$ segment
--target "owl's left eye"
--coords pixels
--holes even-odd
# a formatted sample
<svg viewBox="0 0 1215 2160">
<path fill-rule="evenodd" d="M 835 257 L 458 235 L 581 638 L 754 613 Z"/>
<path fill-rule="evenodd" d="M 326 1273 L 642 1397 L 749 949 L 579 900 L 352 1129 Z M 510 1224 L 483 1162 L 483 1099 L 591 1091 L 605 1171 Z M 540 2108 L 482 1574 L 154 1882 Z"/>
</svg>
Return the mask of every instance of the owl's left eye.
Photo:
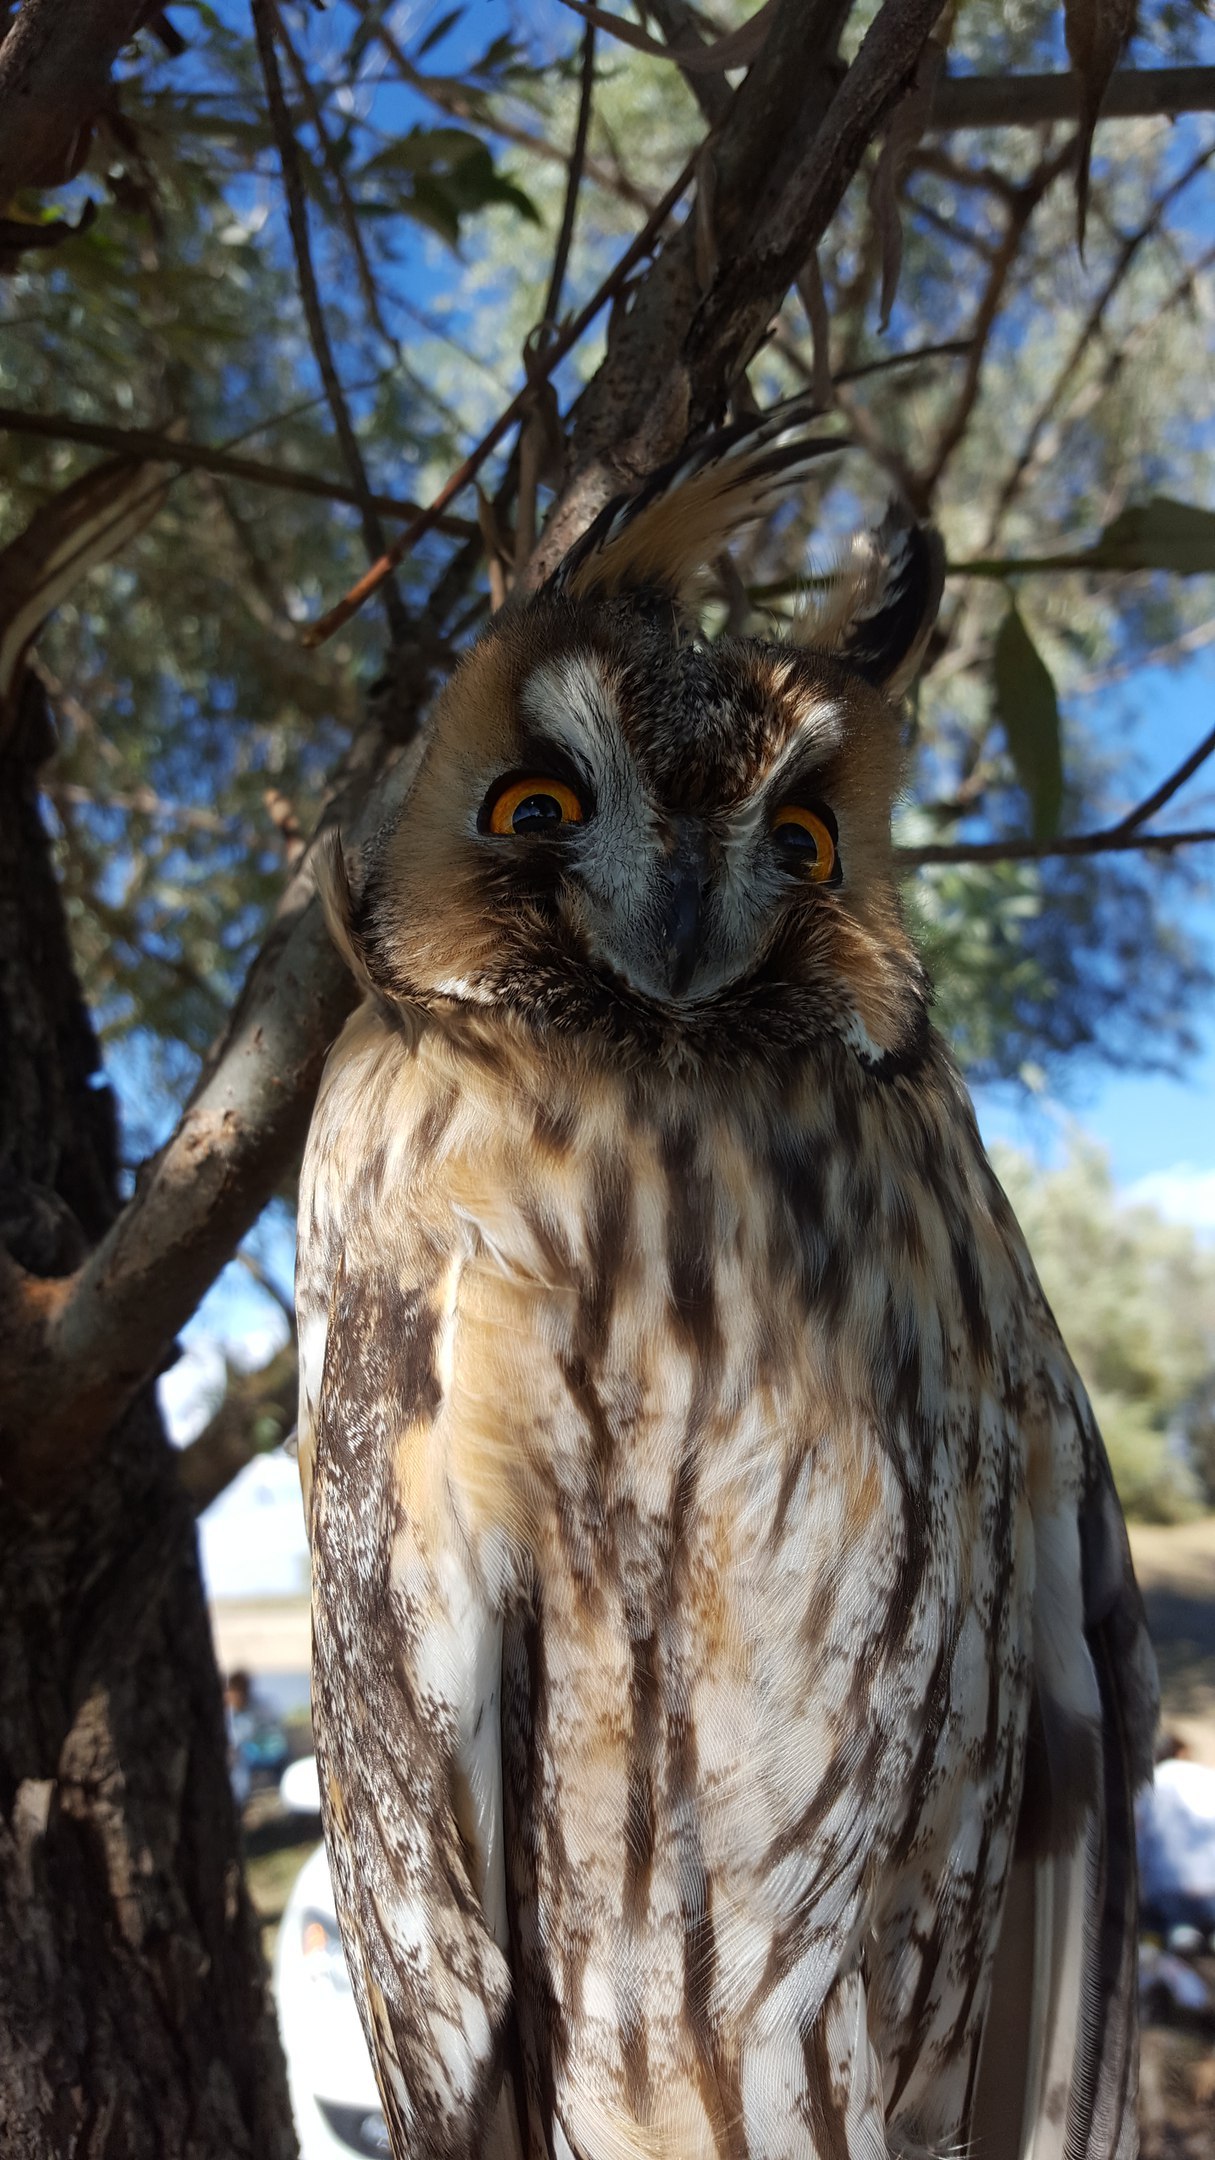
<svg viewBox="0 0 1215 2160">
<path fill-rule="evenodd" d="M 586 813 L 577 792 L 565 782 L 548 776 L 531 775 L 508 780 L 490 795 L 479 820 L 481 830 L 497 836 L 546 837 L 562 827 L 583 822 Z"/>
<path fill-rule="evenodd" d="M 823 805 L 816 809 L 790 802 L 777 810 L 772 821 L 771 838 L 791 867 L 814 882 L 835 885 L 840 883 L 842 875 L 838 846 L 838 828 L 833 813 Z"/>
</svg>

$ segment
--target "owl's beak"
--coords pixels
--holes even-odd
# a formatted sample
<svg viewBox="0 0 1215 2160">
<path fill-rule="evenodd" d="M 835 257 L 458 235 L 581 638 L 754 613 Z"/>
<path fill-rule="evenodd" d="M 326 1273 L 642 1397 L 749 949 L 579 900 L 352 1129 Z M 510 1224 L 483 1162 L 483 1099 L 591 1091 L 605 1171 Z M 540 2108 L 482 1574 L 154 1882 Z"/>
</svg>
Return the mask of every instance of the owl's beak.
<svg viewBox="0 0 1215 2160">
<path fill-rule="evenodd" d="M 690 818 L 672 819 L 673 849 L 666 866 L 660 920 L 660 936 L 670 994 L 682 998 L 690 985 L 699 959 L 705 899 L 710 881 L 709 840 L 704 827 Z"/>
</svg>

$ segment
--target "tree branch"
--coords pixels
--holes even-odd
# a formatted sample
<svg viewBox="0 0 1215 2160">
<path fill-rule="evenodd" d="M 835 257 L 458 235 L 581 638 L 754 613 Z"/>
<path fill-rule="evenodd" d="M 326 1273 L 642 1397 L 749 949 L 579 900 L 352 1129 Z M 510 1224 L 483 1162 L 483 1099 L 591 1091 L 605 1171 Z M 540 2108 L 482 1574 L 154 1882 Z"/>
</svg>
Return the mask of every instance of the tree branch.
<svg viewBox="0 0 1215 2160">
<path fill-rule="evenodd" d="M 570 159 L 561 221 L 542 319 L 544 323 L 555 327 L 558 319 L 572 241 L 584 169 L 593 98 L 595 69 L 595 27 L 588 22 L 583 37 L 578 114 Z"/>
<path fill-rule="evenodd" d="M 282 1443 L 294 1424 L 298 1381 L 297 1353 L 293 1342 L 280 1349 L 264 1367 L 250 1373 L 229 1369 L 225 1396 L 203 1431 L 177 1454 L 178 1469 L 196 1514 L 202 1514 L 255 1457 Z M 271 1426 L 270 1435 L 258 1427 Z"/>
<path fill-rule="evenodd" d="M 133 1198 L 75 1275 L 52 1282 L 35 1281 L 0 1254 L 0 1336 L 5 1344 L 0 1401 L 5 1446 L 0 1475 L 34 1504 L 83 1469 L 237 1247 L 299 1155 L 327 1049 L 357 997 L 356 987 L 329 938 L 312 877 L 318 834 L 287 885 L 277 918 L 179 1123 L 166 1145 L 139 1173 Z M 378 828 L 396 788 L 406 785 L 422 749 L 421 738 L 392 766 L 383 736 L 369 728 L 355 745 L 321 829 L 353 820 L 350 841 L 356 847 Z"/>
<path fill-rule="evenodd" d="M 1158 812 L 1215 752 L 1215 729 L 1213 729 L 1155 790 L 1112 828 L 1116 833 L 1127 834 L 1134 832 Z"/>
<path fill-rule="evenodd" d="M 1077 78 L 1071 72 L 1029 75 L 947 77 L 938 85 L 927 132 L 934 135 L 969 128 L 1032 127 L 1055 121 L 1076 122 L 1081 115 L 1081 90 Z M 1116 70 L 1102 100 L 1101 121 L 1215 111 L 1215 67 L 1187 67 Z"/>
<path fill-rule="evenodd" d="M 189 442 L 152 430 L 120 427 L 82 421 L 65 414 L 38 414 L 0 405 L 0 429 L 53 441 L 70 441 L 138 459 L 155 458 L 183 470 L 197 469 L 259 487 L 272 488 L 359 507 L 362 499 L 356 489 L 335 479 L 239 457 L 217 447 Z M 396 519 L 412 519 L 420 515 L 420 506 L 408 500 L 374 493 L 369 499 L 379 514 Z M 476 526 L 466 519 L 444 515 L 436 520 L 436 528 L 462 540 L 476 535 Z"/>
<path fill-rule="evenodd" d="M 991 267 L 969 334 L 969 352 L 964 378 L 953 408 L 939 436 L 931 457 L 917 477 L 911 500 L 922 514 L 927 511 L 934 491 L 950 459 L 964 435 L 979 394 L 983 362 L 1004 293 L 1034 213 L 1052 185 L 1074 160 L 1074 138 L 1041 164 L 1009 203 L 1005 230 L 992 259 Z"/>
<path fill-rule="evenodd" d="M 58 186 L 78 172 L 87 150 L 94 119 L 108 98 L 111 70 L 123 48 L 130 43 L 148 10 L 141 0 L 24 0 L 0 45 L 0 204 L 25 187 Z"/>
<path fill-rule="evenodd" d="M 1215 828 L 1200 828 L 1152 834 L 1117 826 L 1090 834 L 1064 835 L 1053 840 L 1011 839 L 986 842 L 930 843 L 919 847 L 898 847 L 895 851 L 897 861 L 908 868 L 945 864 L 1032 861 L 1133 851 L 1158 851 L 1170 853 L 1183 846 L 1215 843 Z"/>
<path fill-rule="evenodd" d="M 545 160 L 569 165 L 571 152 L 496 112 L 483 98 L 470 96 L 446 79 L 432 77 L 411 63 L 389 25 L 381 21 L 374 25 L 374 35 L 395 66 L 400 79 L 444 113 L 512 143 Z M 585 174 L 599 187 L 647 212 L 653 207 L 651 199 L 640 189 L 634 187 L 621 175 L 608 170 L 601 162 L 588 155 L 585 160 Z"/>
<path fill-rule="evenodd" d="M 364 241 L 356 206 L 350 193 L 341 159 L 337 156 L 322 103 L 280 11 L 276 11 L 275 25 L 300 95 L 309 114 L 336 197 L 341 220 L 349 242 L 366 311 L 374 329 L 387 345 L 396 346 L 383 321 L 379 295 Z"/>
<path fill-rule="evenodd" d="M 435 529 L 448 503 L 471 483 L 485 461 L 525 409 L 539 383 L 546 380 L 617 291 L 648 249 L 693 177 L 697 152 L 686 164 L 618 262 L 572 322 L 556 338 L 527 381 L 426 508 L 342 600 L 305 631 L 303 642 L 310 648 L 323 643 L 348 621 L 372 592 L 428 531 Z"/>
<path fill-rule="evenodd" d="M 936 19 L 931 0 L 885 0 L 841 82 L 835 52 L 848 0 L 784 0 L 708 154 L 714 167 L 716 273 L 703 294 L 697 277 L 695 221 L 690 218 L 667 242 L 618 329 L 603 365 L 578 405 L 572 450 L 573 476 L 553 510 L 528 576 L 534 585 L 612 495 L 661 463 L 687 434 L 719 418 L 729 390 L 760 343 L 776 310 L 829 223 L 878 128 L 911 78 Z"/>
<path fill-rule="evenodd" d="M 1114 264 L 1091 305 L 1063 363 L 1028 428 L 1020 450 L 1001 487 L 988 526 L 983 547 L 990 549 L 1027 472 L 1031 469 L 1040 440 L 1056 408 L 1140 250 L 1156 231 L 1167 209 L 1215 158 L 1215 143 L 1201 149 L 1164 190 L 1141 225 L 1122 239 Z"/>
<path fill-rule="evenodd" d="M 706 44 L 695 13 L 685 0 L 649 0 L 648 12 L 659 25 L 668 48 L 696 48 Z M 732 90 L 722 74 L 695 68 L 681 68 L 684 79 L 703 116 L 710 126 L 721 125 L 732 101 Z"/>
<path fill-rule="evenodd" d="M 281 33 L 275 0 L 251 0 L 254 27 L 266 90 L 271 123 L 278 148 L 300 293 L 311 342 L 344 460 L 359 502 L 365 543 L 373 563 L 385 557 L 385 534 L 371 499 L 370 483 L 336 366 L 313 263 L 300 158 L 278 64 L 276 39 Z M 382 580 L 385 612 L 393 644 L 405 644 L 409 634 L 409 617 L 391 575 Z"/>
</svg>

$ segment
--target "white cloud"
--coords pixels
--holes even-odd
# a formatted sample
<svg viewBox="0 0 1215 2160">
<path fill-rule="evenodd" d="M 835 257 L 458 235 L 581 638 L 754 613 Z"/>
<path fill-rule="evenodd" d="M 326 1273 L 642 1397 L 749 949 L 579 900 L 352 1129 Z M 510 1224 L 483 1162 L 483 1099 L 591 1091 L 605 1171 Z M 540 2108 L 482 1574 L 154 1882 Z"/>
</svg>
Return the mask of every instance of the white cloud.
<svg viewBox="0 0 1215 2160">
<path fill-rule="evenodd" d="M 1171 1222 L 1188 1226 L 1202 1233 L 1215 1236 L 1215 1169 L 1201 1169 L 1189 1163 L 1178 1163 L 1166 1168 L 1146 1174 L 1124 1189 L 1122 1196 L 1128 1204 L 1150 1206 Z"/>
</svg>

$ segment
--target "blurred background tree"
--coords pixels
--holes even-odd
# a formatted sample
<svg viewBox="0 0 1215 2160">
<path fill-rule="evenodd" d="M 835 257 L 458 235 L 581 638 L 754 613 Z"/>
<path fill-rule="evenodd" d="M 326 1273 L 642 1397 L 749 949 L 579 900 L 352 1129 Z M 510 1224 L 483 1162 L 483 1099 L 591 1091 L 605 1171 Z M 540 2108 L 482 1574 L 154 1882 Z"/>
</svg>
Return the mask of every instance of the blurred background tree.
<svg viewBox="0 0 1215 2160">
<path fill-rule="evenodd" d="M 1215 1505 L 1215 1462 L 1210 1443 L 1211 1391 L 1215 1378 L 1215 1252 L 1204 1248 L 1189 1229 L 1166 1223 L 1154 1209 L 1120 1202 L 1104 1155 L 1077 1135 L 1062 1166 L 1046 1172 L 1027 1158 L 1001 1148 L 994 1159 L 1027 1238 L 1047 1296 L 1056 1312 L 1066 1316 L 1066 1339 L 1090 1394 L 1127 1512 L 1149 1522 L 1170 1522 Z"/>
<path fill-rule="evenodd" d="M 1018 1079 L 1185 1061 L 1211 975 L 1188 926 L 1209 816 L 1196 789 L 1215 740 L 1198 728 L 1182 762 L 1148 758 L 1126 723 L 1139 678 L 1211 641 L 1215 40 L 1199 10 L 1167 0 L 1124 5 L 973 0 L 940 18 L 900 0 L 773 0 L 770 6 L 655 0 L 626 14 L 569 4 L 260 1 L 56 13 L 63 0 L 29 0 L 0 21 L 0 743 L 23 820 L 8 862 L 6 989 L 18 1172 L 0 1231 L 27 1278 L 69 1281 L 0 1371 L 0 1416 L 26 1450 L 1 1568 L 30 1583 L 53 1521 L 63 1611 L 26 1605 L 9 1665 L 41 1631 L 56 1652 L 37 1731 L 6 1742 L 15 1787 L 77 1728 L 82 1620 L 66 1561 L 133 1515 L 117 1498 L 65 1536 L 56 1481 L 95 1451 L 237 1246 L 257 1268 L 287 1242 L 257 1216 L 288 1218 L 295 1154 L 324 1047 L 349 995 L 311 902 L 309 837 L 326 816 L 357 836 L 404 773 L 430 688 L 533 557 L 537 529 L 568 529 L 677 444 L 684 425 L 809 392 L 853 445 L 717 574 L 711 623 L 779 621 L 836 539 L 898 492 L 942 527 L 952 568 L 939 630 L 912 713 L 909 789 L 899 817 L 911 907 L 939 983 L 939 1012 L 973 1077 Z M 1128 1504 L 1159 1514 L 1212 1489 L 1211 1263 L 1180 1236 L 1118 1211 L 1101 1165 L 1082 1151 L 1045 1183 L 1009 1166 L 1014 1195 L 1093 1388 Z M 73 1007 L 70 1086 L 61 1045 L 30 1059 L 39 956 L 28 944 L 39 817 L 50 832 L 61 904 L 105 1067 Z M 177 1482 L 196 1505 L 285 1428 L 291 1352 L 235 1380 Z M 424 532 L 413 516 L 526 382 L 521 418 Z M 392 578 L 312 650 L 301 635 L 398 535 L 409 541 Z M 98 1205 L 86 1221 L 62 1174 L 66 1137 L 92 1120 Z M 209 2122 L 207 2151 L 277 2150 L 243 2099 Z M 1120 58 L 1093 148 L 1083 255 L 1075 231 L 1082 121 Z M 179 1652 L 198 1683 L 197 1756 L 215 1744 L 197 1629 Z M 38 2098 L 16 2152 L 69 2149 Z M 557 339 L 598 291 L 607 301 L 566 349 Z M 198 1857 L 199 1883 L 222 1877 L 223 1838 Z M 120 1153 L 104 1134 L 107 1087 L 118 1097 Z M 234 2090 L 266 2083 L 263 2059 L 243 2062 Z M 1066 60 L 1087 22 L 1089 56 L 1077 81 Z M 162 2105 L 157 2152 L 179 2149 Z"/>
</svg>

